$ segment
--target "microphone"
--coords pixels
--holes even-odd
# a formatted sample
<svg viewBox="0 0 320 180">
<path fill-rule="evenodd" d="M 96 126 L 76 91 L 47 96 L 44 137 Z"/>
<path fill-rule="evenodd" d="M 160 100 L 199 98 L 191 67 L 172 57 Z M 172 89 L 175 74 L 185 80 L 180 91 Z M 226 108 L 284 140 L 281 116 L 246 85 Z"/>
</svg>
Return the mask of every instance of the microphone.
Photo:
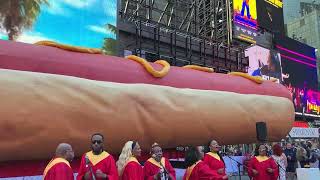
<svg viewBox="0 0 320 180">
<path fill-rule="evenodd" d="M 162 168 L 163 168 L 165 176 L 166 178 L 166 175 L 169 175 L 168 171 L 166 169 L 162 163 L 161 164 L 161 159 L 159 163 Z M 154 154 L 152 154 L 152 158 L 155 159 L 156 157 L 156 155 Z"/>
<path fill-rule="evenodd" d="M 90 167 L 89 166 L 90 161 L 87 155 L 86 154 L 85 159 L 86 168 Z"/>
<path fill-rule="evenodd" d="M 92 167 L 90 164 L 90 161 L 87 155 L 85 157 L 86 168 L 90 167 L 89 168 L 89 170 L 91 174 L 92 180 L 96 180 L 95 176 L 93 172 Z"/>
</svg>

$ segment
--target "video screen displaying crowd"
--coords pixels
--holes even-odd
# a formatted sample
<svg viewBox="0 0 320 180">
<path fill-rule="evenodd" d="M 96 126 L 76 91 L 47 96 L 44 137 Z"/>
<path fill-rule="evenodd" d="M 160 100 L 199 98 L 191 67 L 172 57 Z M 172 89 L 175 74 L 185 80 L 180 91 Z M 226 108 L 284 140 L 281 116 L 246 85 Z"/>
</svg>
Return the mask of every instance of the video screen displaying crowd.
<svg viewBox="0 0 320 180">
<path fill-rule="evenodd" d="M 161 146 L 156 143 L 152 144 L 150 150 L 150 157 L 143 165 L 138 160 L 141 155 L 141 148 L 138 141 L 130 141 L 126 142 L 117 161 L 115 161 L 114 157 L 104 150 L 104 144 L 105 140 L 103 135 L 99 133 L 94 133 L 90 140 L 91 146 L 91 150 L 82 156 L 78 173 L 76 177 L 77 180 L 98 180 L 102 179 L 115 180 L 176 180 L 176 174 L 175 170 L 168 159 L 163 156 L 163 152 Z M 275 144 L 271 147 L 266 144 L 260 144 L 256 146 L 255 150 L 250 157 L 243 165 L 249 177 L 253 180 L 275 180 L 296 179 L 295 174 L 296 168 L 301 167 L 306 168 L 314 166 L 320 167 L 319 163 L 320 155 L 319 144 L 314 144 L 308 142 L 299 144 L 299 145 L 288 143 L 283 147 L 279 144 Z M 217 141 L 213 140 L 208 143 L 208 146 L 191 146 L 186 148 L 184 164 L 186 169 L 182 180 L 223 180 L 231 178 L 226 174 L 226 166 L 221 153 L 221 147 Z M 74 157 L 74 153 L 71 145 L 66 143 L 60 143 L 56 149 L 55 157 L 49 163 L 45 169 L 43 175 L 43 180 L 74 180 L 74 173 L 70 164 Z M 234 150 L 232 155 L 242 155 L 239 148 Z"/>
</svg>

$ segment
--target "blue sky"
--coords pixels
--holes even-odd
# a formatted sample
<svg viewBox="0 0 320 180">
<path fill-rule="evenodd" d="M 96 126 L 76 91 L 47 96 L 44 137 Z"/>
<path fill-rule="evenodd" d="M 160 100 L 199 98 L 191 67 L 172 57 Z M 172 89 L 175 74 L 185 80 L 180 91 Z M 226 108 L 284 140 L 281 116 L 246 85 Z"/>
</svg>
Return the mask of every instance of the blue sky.
<svg viewBox="0 0 320 180">
<path fill-rule="evenodd" d="M 104 38 L 109 37 L 115 38 L 116 36 L 106 29 L 105 25 L 109 23 L 110 24 L 116 25 L 117 4 L 117 0 L 48 0 L 50 5 L 51 6 L 43 6 L 40 14 L 32 29 L 23 31 L 23 33 L 19 36 L 18 41 L 29 43 L 33 43 L 42 40 L 50 40 L 66 44 L 88 47 L 100 48 L 102 46 Z M 4 31 L 0 29 L 0 39 L 8 39 Z"/>
</svg>

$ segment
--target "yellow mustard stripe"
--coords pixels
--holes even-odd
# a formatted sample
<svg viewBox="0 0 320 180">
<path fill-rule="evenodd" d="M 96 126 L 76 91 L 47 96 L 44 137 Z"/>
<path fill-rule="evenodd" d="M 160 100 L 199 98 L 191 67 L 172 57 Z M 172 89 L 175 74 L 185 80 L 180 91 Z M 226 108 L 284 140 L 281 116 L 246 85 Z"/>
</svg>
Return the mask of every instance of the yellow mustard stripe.
<svg viewBox="0 0 320 180">
<path fill-rule="evenodd" d="M 87 48 L 74 46 L 62 44 L 56 42 L 50 41 L 38 41 L 40 42 L 36 42 L 35 45 L 39 45 L 55 47 L 61 49 L 74 52 L 86 53 L 93 54 L 102 54 L 102 50 L 101 49 L 93 48 Z"/>
<path fill-rule="evenodd" d="M 212 73 L 214 72 L 214 69 L 212 68 L 204 67 L 196 65 L 185 65 L 187 66 L 183 66 L 183 68 L 196 70 L 205 72 Z"/>
<path fill-rule="evenodd" d="M 258 84 L 262 84 L 264 80 L 263 81 L 262 77 L 258 76 L 252 76 L 246 73 L 238 72 L 232 72 L 227 74 L 231 75 L 238 76 L 245 78 L 254 82 Z"/>
<path fill-rule="evenodd" d="M 170 68 L 170 64 L 166 61 L 162 60 L 159 60 L 154 63 L 159 64 L 163 66 L 162 70 L 158 71 L 153 68 L 150 64 L 149 62 L 144 59 L 137 56 L 131 55 L 130 55 L 126 57 L 126 58 L 137 62 L 141 64 L 147 71 L 149 73 L 153 76 L 159 78 L 161 78 L 165 76 L 169 73 Z"/>
</svg>

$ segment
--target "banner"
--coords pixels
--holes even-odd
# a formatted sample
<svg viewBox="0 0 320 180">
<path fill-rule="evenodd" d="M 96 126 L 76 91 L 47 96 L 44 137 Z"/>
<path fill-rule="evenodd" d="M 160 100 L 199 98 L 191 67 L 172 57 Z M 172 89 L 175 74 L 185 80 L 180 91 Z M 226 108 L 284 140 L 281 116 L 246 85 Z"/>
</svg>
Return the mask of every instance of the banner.
<svg viewBox="0 0 320 180">
<path fill-rule="evenodd" d="M 319 168 L 298 168 L 296 169 L 297 173 L 297 179 L 300 180 L 318 180 L 320 176 L 320 172 Z"/>
<path fill-rule="evenodd" d="M 289 132 L 289 136 L 293 138 L 319 138 L 319 129 L 317 128 L 299 128 L 295 127 Z"/>
</svg>

